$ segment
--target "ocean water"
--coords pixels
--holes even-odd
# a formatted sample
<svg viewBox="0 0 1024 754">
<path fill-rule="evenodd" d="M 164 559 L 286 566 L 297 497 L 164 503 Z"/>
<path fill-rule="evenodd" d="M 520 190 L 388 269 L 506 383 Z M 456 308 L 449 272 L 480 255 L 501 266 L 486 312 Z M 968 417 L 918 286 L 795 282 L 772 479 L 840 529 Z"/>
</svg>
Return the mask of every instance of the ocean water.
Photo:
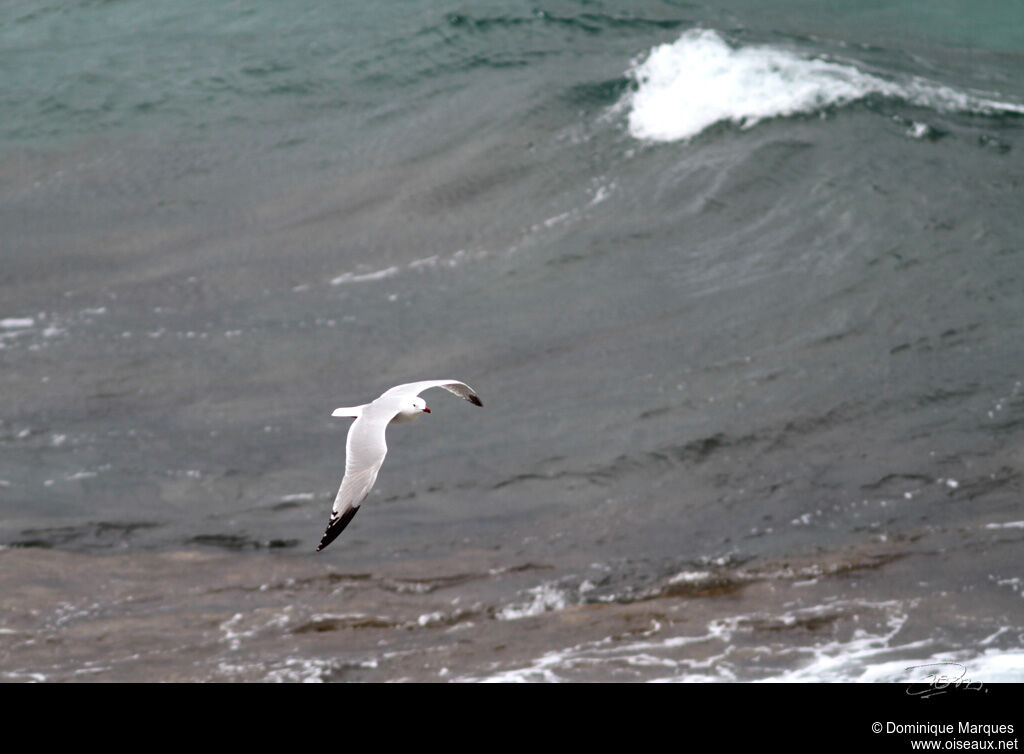
<svg viewBox="0 0 1024 754">
<path fill-rule="evenodd" d="M 0 16 L 0 671 L 4 681 L 926 681 L 939 673 L 982 683 L 1024 679 L 1024 344 L 1024 12 L 1016 0 L 860 3 L 784 2 L 242 2 L 52 0 L 10 4 Z M 451 377 L 473 385 L 484 409 L 431 390 L 431 416 L 389 430 L 389 455 L 364 509 L 329 549 L 314 554 L 343 470 L 347 420 L 331 419 L 334 407 L 366 402 L 397 382 Z"/>
</svg>

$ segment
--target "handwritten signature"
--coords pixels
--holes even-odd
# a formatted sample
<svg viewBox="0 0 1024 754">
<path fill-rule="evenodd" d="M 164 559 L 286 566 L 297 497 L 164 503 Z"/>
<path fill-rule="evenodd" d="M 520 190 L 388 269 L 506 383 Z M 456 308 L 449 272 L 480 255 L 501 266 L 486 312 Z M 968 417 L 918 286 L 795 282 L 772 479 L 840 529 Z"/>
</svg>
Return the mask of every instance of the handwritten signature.
<svg viewBox="0 0 1024 754">
<path fill-rule="evenodd" d="M 975 682 L 966 677 L 967 667 L 957 662 L 944 661 L 906 667 L 907 672 L 929 668 L 935 669 L 907 688 L 907 695 L 929 698 L 945 693 L 951 689 L 960 689 L 976 691 L 984 691 L 982 682 Z"/>
</svg>

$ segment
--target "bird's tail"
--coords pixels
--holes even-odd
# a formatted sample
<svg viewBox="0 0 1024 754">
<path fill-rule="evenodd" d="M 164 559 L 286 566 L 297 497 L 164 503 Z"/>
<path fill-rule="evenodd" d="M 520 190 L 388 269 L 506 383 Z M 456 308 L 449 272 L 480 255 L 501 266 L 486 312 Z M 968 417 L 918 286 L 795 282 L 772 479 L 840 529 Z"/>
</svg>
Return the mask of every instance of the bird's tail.
<svg viewBox="0 0 1024 754">
<path fill-rule="evenodd" d="M 363 408 L 360 405 L 355 407 L 341 407 L 334 410 L 332 414 L 333 417 L 360 417 Z"/>
</svg>

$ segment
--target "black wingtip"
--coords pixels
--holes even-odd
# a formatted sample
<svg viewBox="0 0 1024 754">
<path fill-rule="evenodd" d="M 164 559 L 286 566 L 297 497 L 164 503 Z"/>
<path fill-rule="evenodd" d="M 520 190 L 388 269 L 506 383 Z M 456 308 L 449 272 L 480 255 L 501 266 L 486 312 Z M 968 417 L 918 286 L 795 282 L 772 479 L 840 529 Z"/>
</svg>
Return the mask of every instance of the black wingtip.
<svg viewBox="0 0 1024 754">
<path fill-rule="evenodd" d="M 468 400 L 475 405 L 481 407 L 483 406 L 482 402 L 479 397 L 474 394 L 468 397 Z"/>
<path fill-rule="evenodd" d="M 331 518 L 321 541 L 317 547 L 315 552 L 320 552 L 336 539 L 347 526 L 358 511 L 360 507 L 356 506 L 347 510 L 343 515 L 337 518 Z"/>
</svg>

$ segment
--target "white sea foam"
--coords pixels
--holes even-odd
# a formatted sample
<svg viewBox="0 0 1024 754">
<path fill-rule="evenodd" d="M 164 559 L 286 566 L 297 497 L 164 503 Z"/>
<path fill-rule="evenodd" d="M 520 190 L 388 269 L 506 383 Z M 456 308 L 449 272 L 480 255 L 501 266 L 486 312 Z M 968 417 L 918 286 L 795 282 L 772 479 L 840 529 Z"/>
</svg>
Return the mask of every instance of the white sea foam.
<svg viewBox="0 0 1024 754">
<path fill-rule="evenodd" d="M 964 676 L 963 683 L 981 684 L 1024 680 L 1024 651 L 988 647 L 1003 634 L 1016 629 L 1000 629 L 978 644 L 978 648 L 941 649 L 933 639 L 901 643 L 897 641 L 913 607 L 900 601 L 874 602 L 854 600 L 792 609 L 775 615 L 741 614 L 712 620 L 692 635 L 678 635 L 655 620 L 648 631 L 624 640 L 611 636 L 548 651 L 514 667 L 497 668 L 481 677 L 466 677 L 458 680 L 502 682 L 557 682 L 577 679 L 579 671 L 591 674 L 602 667 L 615 677 L 660 682 L 898 682 L 927 684 L 938 676 L 949 677 Z M 849 635 L 839 634 L 807 645 L 781 647 L 773 641 L 759 643 L 756 625 L 787 627 L 809 620 L 853 615 L 859 624 Z M 752 655 L 772 661 L 750 665 L 742 658 Z M 678 580 L 692 580 L 689 574 Z"/>
<path fill-rule="evenodd" d="M 92 325 L 95 321 L 95 316 L 106 313 L 105 307 L 83 309 L 77 312 L 39 312 L 33 317 L 8 317 L 0 319 L 0 349 L 14 348 L 20 346 L 32 351 L 37 351 L 49 347 L 65 340 L 73 330 L 84 325 Z"/>
<path fill-rule="evenodd" d="M 765 680 L 787 682 L 822 681 L 845 682 L 907 682 L 922 685 L 920 695 L 928 694 L 927 685 L 945 681 L 946 685 L 957 683 L 963 686 L 1002 682 L 1019 682 L 1024 679 L 1024 652 L 996 650 L 986 650 L 980 653 L 970 650 L 963 650 L 928 654 L 919 652 L 925 642 L 893 647 L 875 647 L 862 639 L 855 639 L 835 652 L 822 648 L 813 662 L 802 668 Z M 885 655 L 898 655 L 901 659 L 884 660 Z"/>
<path fill-rule="evenodd" d="M 399 272 L 399 267 L 392 266 L 384 269 L 368 273 L 358 274 L 351 272 L 347 272 L 332 279 L 330 284 L 335 286 L 347 283 L 362 282 L 384 279 L 393 276 Z"/>
<path fill-rule="evenodd" d="M 713 577 L 710 571 L 684 571 L 675 575 L 670 578 L 668 583 L 673 585 L 681 583 L 696 583 L 708 581 Z"/>
<path fill-rule="evenodd" d="M 280 498 L 280 502 L 291 502 L 312 500 L 316 498 L 316 494 L 311 492 L 304 493 L 296 493 L 288 494 Z"/>
<path fill-rule="evenodd" d="M 787 49 L 761 45 L 734 46 L 713 30 L 697 29 L 687 31 L 674 43 L 657 46 L 628 73 L 636 83 L 636 89 L 626 95 L 629 131 L 635 138 L 663 141 L 690 139 L 717 122 L 729 122 L 748 129 L 765 119 L 820 112 L 874 95 L 905 100 L 911 103 L 944 112 L 961 111 L 988 114 L 1003 112 L 1024 113 L 1024 106 L 952 89 L 920 78 L 888 79 L 859 70 L 855 65 L 809 57 Z"/>
<path fill-rule="evenodd" d="M 453 268 L 468 260 L 479 260 L 488 256 L 488 251 L 484 250 L 470 251 L 460 249 L 445 257 L 436 254 L 423 258 L 414 260 L 402 266 L 392 266 L 375 271 L 362 273 L 347 272 L 330 279 L 330 285 L 337 286 L 354 283 L 363 283 L 388 279 L 400 274 L 407 270 L 417 270 L 421 271 L 442 267 Z"/>
<path fill-rule="evenodd" d="M 907 131 L 907 135 L 916 139 L 925 139 L 933 133 L 931 127 L 924 123 L 918 122 L 913 122 L 909 129 Z"/>
<path fill-rule="evenodd" d="M 986 524 L 985 528 L 990 529 L 1015 528 L 1024 528 L 1024 521 L 1012 521 L 1014 522 L 994 523 Z"/>
<path fill-rule="evenodd" d="M 281 662 L 279 667 L 269 670 L 264 681 L 272 683 L 322 683 L 324 678 L 328 675 L 333 668 L 333 662 L 326 660 L 303 658 L 287 658 Z"/>
<path fill-rule="evenodd" d="M 530 597 L 526 602 L 509 605 L 498 611 L 497 617 L 506 620 L 512 620 L 539 615 L 547 611 L 564 609 L 567 605 L 566 594 L 553 584 L 548 583 L 526 590 Z"/>
<path fill-rule="evenodd" d="M 34 318 L 5 318 L 0 320 L 0 328 L 9 329 L 22 329 L 32 327 L 34 324 Z"/>
</svg>

